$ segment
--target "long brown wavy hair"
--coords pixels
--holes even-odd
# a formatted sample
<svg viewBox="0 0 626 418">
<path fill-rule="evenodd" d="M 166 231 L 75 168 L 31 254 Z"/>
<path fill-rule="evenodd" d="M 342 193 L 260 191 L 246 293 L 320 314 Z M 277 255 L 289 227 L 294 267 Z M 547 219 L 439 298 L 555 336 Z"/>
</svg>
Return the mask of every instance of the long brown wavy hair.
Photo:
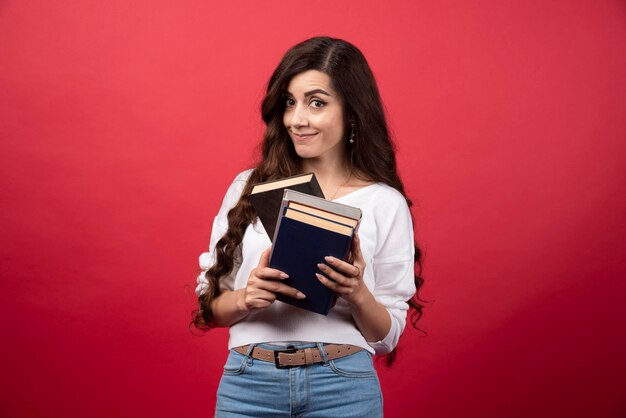
<svg viewBox="0 0 626 418">
<path fill-rule="evenodd" d="M 198 298 L 199 309 L 194 311 L 192 324 L 202 330 L 210 330 L 212 322 L 211 302 L 220 294 L 220 279 L 230 274 L 236 261 L 246 228 L 255 220 L 256 214 L 248 198 L 253 184 L 300 174 L 302 160 L 297 154 L 283 122 L 285 107 L 284 94 L 293 76 L 308 70 L 315 70 L 328 74 L 334 89 L 344 98 L 344 120 L 353 122 L 356 141 L 348 146 L 348 167 L 355 176 L 367 181 L 384 183 L 401 192 L 410 208 L 412 204 L 405 193 L 403 184 L 397 172 L 394 146 L 389 133 L 382 103 L 374 76 L 365 58 L 358 48 L 343 40 L 326 37 L 315 37 L 302 42 L 288 50 L 271 76 L 261 107 L 261 112 L 266 128 L 261 146 L 261 159 L 252 172 L 237 204 L 228 213 L 228 228 L 225 234 L 217 243 L 214 250 L 217 262 L 205 273 L 209 284 L 207 291 Z M 411 324 L 415 327 L 422 314 L 423 308 L 417 293 L 409 300 Z M 415 248 L 415 284 L 418 291 L 422 285 L 422 254 L 416 243 Z M 391 364 L 395 357 L 395 350 L 386 355 L 387 364 Z M 346 140 L 351 129 L 345 126 Z"/>
</svg>

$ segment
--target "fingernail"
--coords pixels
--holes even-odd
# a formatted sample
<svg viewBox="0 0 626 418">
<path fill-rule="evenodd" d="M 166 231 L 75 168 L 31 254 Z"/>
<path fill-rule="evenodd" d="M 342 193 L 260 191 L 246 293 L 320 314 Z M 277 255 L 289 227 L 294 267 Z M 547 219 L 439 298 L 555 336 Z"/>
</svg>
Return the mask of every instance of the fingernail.
<svg viewBox="0 0 626 418">
<path fill-rule="evenodd" d="M 307 297 L 302 293 L 300 292 L 297 293 L 297 298 L 299 299 L 303 299 Z"/>
<path fill-rule="evenodd" d="M 322 274 L 316 273 L 316 277 L 320 280 L 321 280 L 325 277 L 321 275 Z"/>
<path fill-rule="evenodd" d="M 283 272 L 281 272 L 280 275 L 280 277 L 285 279 L 289 277 L 289 275 Z"/>
<path fill-rule="evenodd" d="M 320 263 L 316 265 L 318 266 L 318 268 L 323 271 L 325 271 L 327 269 L 326 265 L 325 265 L 321 263 Z"/>
<path fill-rule="evenodd" d="M 330 256 L 326 256 L 325 259 L 327 261 L 330 263 L 334 263 L 335 259 L 334 258 Z"/>
</svg>

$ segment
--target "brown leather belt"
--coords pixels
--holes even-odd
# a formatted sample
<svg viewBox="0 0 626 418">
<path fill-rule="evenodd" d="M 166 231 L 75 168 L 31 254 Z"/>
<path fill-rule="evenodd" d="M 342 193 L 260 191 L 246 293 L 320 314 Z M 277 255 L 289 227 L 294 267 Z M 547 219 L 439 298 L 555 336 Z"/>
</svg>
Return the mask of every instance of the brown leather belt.
<svg viewBox="0 0 626 418">
<path fill-rule="evenodd" d="M 274 362 L 277 368 L 287 368 L 323 362 L 323 357 L 317 347 L 305 348 L 301 349 L 289 348 L 277 350 L 271 350 L 258 347 L 254 347 L 249 356 L 258 360 L 270 362 Z M 344 357 L 353 354 L 362 350 L 362 348 L 357 346 L 346 344 L 325 344 L 323 347 L 326 354 L 326 360 L 332 360 Z M 249 345 L 236 347 L 233 349 L 242 355 L 247 355 L 249 349 Z"/>
</svg>

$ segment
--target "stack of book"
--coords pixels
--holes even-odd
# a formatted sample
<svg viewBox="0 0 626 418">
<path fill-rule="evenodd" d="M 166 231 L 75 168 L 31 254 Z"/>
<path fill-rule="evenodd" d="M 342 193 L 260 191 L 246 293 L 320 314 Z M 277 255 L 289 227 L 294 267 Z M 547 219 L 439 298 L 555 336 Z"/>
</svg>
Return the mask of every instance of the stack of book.
<svg viewBox="0 0 626 418">
<path fill-rule="evenodd" d="M 267 200 L 257 199 L 252 202 L 268 234 L 270 230 L 274 231 L 272 237 L 273 245 L 270 257 L 270 267 L 278 269 L 290 275 L 284 283 L 297 289 L 306 295 L 306 299 L 297 299 L 278 293 L 277 300 L 326 316 L 336 301 L 337 295 L 319 281 L 315 273 L 323 273 L 317 268 L 317 263 L 326 263 L 325 256 L 331 256 L 341 260 L 347 260 L 354 234 L 357 230 L 362 216 L 361 209 L 327 200 L 310 194 L 300 192 L 283 187 L 279 208 L 272 219 L 267 215 L 265 221 L 260 216 L 268 205 Z M 313 175 L 312 179 L 317 183 Z"/>
<path fill-rule="evenodd" d="M 250 201 L 254 208 L 270 239 L 273 239 L 276 225 L 285 188 L 324 198 L 323 193 L 313 172 L 304 174 L 257 184 L 254 185 L 250 195 Z"/>
</svg>

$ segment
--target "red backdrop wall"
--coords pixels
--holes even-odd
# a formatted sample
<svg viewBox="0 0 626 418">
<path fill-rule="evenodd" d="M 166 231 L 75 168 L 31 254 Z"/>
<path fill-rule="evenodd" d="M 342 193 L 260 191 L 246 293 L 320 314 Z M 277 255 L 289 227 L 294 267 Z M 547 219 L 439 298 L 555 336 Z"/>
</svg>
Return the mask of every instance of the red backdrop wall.
<svg viewBox="0 0 626 418">
<path fill-rule="evenodd" d="M 186 328 L 193 308 L 197 256 L 207 248 L 212 219 L 234 174 L 252 165 L 254 147 L 263 131 L 258 109 L 266 81 L 287 47 L 319 33 L 345 38 L 363 49 L 377 77 L 398 146 L 399 166 L 414 206 L 418 237 L 426 252 L 424 298 L 430 301 L 421 324 L 429 336 L 410 330 L 402 337 L 400 359 L 392 370 L 379 366 L 387 417 L 623 417 L 626 412 L 624 393 L 626 334 L 625 167 L 626 153 L 626 7 L 618 0 L 520 2 L 482 1 L 313 2 L 99 1 L 5 1 L 0 2 L 1 267 L 0 317 L 2 321 L 0 415 L 8 417 L 211 417 L 219 375 L 227 352 L 224 329 L 194 338 Z"/>
</svg>

